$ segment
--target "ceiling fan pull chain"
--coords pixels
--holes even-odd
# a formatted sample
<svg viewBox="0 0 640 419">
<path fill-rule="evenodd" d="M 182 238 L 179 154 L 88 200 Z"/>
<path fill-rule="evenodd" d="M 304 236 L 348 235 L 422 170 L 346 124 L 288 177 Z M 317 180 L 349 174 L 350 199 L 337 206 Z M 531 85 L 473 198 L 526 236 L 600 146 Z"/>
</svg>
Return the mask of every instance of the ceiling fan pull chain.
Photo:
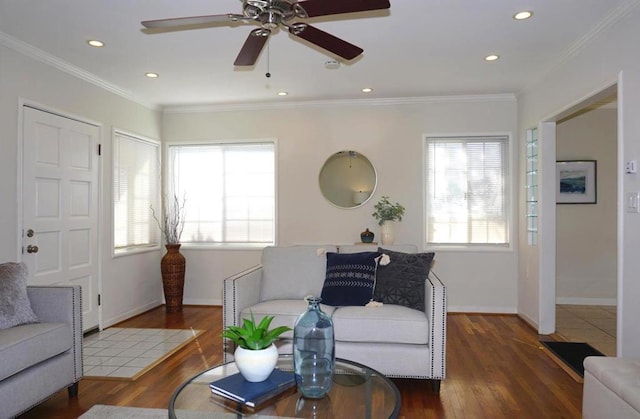
<svg viewBox="0 0 640 419">
<path fill-rule="evenodd" d="M 267 71 L 265 74 L 266 78 L 270 78 L 271 77 L 270 68 L 270 43 L 268 39 L 267 42 Z"/>
</svg>

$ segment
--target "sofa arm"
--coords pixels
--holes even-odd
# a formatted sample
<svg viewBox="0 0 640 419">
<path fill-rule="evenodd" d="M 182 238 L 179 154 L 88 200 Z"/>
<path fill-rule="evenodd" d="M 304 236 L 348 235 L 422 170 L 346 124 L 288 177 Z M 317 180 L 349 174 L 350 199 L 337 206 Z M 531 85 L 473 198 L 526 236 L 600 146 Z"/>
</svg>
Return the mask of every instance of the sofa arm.
<svg viewBox="0 0 640 419">
<path fill-rule="evenodd" d="M 432 270 L 425 282 L 425 312 L 429 320 L 430 329 L 431 368 L 431 375 L 434 379 L 439 380 L 444 379 L 446 375 L 446 340 L 447 318 L 447 310 L 446 287 L 437 275 Z"/>
<path fill-rule="evenodd" d="M 239 326 L 241 322 L 241 313 L 245 308 L 250 307 L 260 302 L 260 294 L 262 275 L 262 265 L 257 265 L 247 270 L 227 278 L 223 282 L 223 329 L 229 326 Z M 230 339 L 223 338 L 223 358 L 224 362 L 230 362 L 233 358 L 233 353 L 235 349 L 235 344 Z"/>
<path fill-rule="evenodd" d="M 74 368 L 75 381 L 78 381 L 83 375 L 82 350 L 83 329 L 82 324 L 82 299 L 81 286 L 28 286 L 27 291 L 31 306 L 39 321 L 50 323 L 66 323 L 71 325 L 73 336 Z"/>
</svg>

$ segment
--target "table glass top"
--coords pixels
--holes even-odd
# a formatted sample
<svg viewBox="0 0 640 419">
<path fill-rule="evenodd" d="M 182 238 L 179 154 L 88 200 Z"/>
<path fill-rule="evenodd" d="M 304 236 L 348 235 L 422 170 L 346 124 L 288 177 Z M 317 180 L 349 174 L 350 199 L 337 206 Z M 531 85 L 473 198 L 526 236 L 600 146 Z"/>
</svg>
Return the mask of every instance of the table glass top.
<svg viewBox="0 0 640 419">
<path fill-rule="evenodd" d="M 306 399 L 293 388 L 253 409 L 244 406 L 240 403 L 230 401 L 211 393 L 208 383 L 239 372 L 236 365 L 232 362 L 215 367 L 196 375 L 179 387 L 169 401 L 169 418 L 236 418 L 241 417 L 274 418 L 278 417 L 293 418 L 307 417 L 320 418 L 394 418 L 398 416 L 400 408 L 400 394 L 394 383 L 383 375 L 361 364 L 341 359 L 336 359 L 332 388 L 327 396 L 321 399 Z M 293 358 L 289 355 L 280 355 L 277 368 L 288 371 L 293 371 Z"/>
</svg>

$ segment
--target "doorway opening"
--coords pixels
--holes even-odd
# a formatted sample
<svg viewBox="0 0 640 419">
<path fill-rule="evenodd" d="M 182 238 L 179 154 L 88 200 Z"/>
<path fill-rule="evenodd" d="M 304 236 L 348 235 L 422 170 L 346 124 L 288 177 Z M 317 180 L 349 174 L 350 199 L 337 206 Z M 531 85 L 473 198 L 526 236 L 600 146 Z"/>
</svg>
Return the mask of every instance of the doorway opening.
<svg viewBox="0 0 640 419">
<path fill-rule="evenodd" d="M 558 161 L 595 161 L 596 202 L 566 204 L 560 203 L 563 199 L 546 204 L 547 211 L 553 211 L 553 228 L 548 226 L 546 242 L 553 241 L 553 251 L 541 255 L 543 270 L 540 278 L 541 302 L 541 320 L 546 319 L 545 330 L 553 330 L 568 341 L 588 343 L 607 355 L 616 356 L 616 346 L 619 233 L 619 155 L 617 89 L 618 85 L 614 84 L 593 95 L 543 123 L 553 145 L 546 155 L 548 171 L 553 170 L 551 163 Z M 546 183 L 547 192 L 546 196 L 554 198 L 560 193 L 556 171 L 555 181 Z"/>
</svg>

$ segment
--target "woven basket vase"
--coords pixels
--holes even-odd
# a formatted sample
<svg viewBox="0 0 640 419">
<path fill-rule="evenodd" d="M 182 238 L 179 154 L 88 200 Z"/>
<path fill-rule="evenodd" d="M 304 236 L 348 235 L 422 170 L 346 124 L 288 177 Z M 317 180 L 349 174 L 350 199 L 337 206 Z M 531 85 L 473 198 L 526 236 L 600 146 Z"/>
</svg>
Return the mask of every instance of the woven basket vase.
<svg viewBox="0 0 640 419">
<path fill-rule="evenodd" d="M 161 261 L 161 269 L 164 293 L 166 304 L 166 312 L 181 312 L 183 308 L 183 297 L 185 274 L 185 266 L 186 264 L 184 256 L 179 251 L 181 244 L 166 244 L 167 253 L 163 257 Z"/>
</svg>

